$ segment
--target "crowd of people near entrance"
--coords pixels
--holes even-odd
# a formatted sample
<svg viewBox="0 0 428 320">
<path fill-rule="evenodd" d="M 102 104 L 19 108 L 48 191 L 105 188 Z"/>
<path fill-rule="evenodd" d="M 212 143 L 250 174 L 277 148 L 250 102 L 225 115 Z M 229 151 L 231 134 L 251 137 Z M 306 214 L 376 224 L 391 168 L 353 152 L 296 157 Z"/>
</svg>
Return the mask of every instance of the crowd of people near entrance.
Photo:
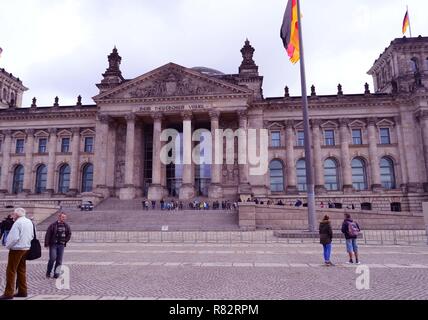
<svg viewBox="0 0 428 320">
<path fill-rule="evenodd" d="M 151 201 L 147 200 L 142 200 L 142 208 L 144 211 L 157 210 L 159 209 L 163 211 L 201 210 L 237 210 L 238 206 L 238 202 L 233 202 L 229 200 L 225 200 L 221 201 L 216 200 L 211 202 L 196 199 L 185 204 L 183 201 L 175 200 L 160 200 L 159 202 L 154 200 Z"/>
</svg>

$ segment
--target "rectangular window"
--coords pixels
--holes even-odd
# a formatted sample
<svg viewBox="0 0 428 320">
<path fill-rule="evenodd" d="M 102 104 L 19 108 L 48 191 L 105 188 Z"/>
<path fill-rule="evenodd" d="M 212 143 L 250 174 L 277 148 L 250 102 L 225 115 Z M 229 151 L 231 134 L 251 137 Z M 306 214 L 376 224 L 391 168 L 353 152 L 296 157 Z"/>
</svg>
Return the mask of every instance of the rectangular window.
<svg viewBox="0 0 428 320">
<path fill-rule="evenodd" d="M 297 142 L 297 146 L 302 147 L 304 146 L 305 142 L 304 135 L 304 131 L 298 131 L 298 135 L 297 133 L 298 138 Z"/>
<path fill-rule="evenodd" d="M 325 145 L 328 146 L 334 146 L 335 144 L 335 134 L 334 130 L 325 130 L 324 134 L 325 138 Z"/>
<path fill-rule="evenodd" d="M 362 145 L 362 131 L 359 129 L 354 129 L 353 131 L 352 129 L 352 134 L 353 144 L 356 145 Z"/>
<path fill-rule="evenodd" d="M 70 138 L 62 138 L 61 143 L 61 152 L 64 153 L 68 153 L 70 148 Z"/>
<path fill-rule="evenodd" d="M 389 128 L 381 128 L 380 131 L 380 143 L 383 144 L 391 144 L 390 133 L 390 132 Z"/>
<path fill-rule="evenodd" d="M 85 140 L 84 148 L 84 152 L 88 153 L 92 153 L 93 151 L 94 138 L 92 137 L 86 137 Z"/>
<path fill-rule="evenodd" d="M 280 147 L 281 145 L 281 136 L 279 131 L 276 131 L 271 133 L 271 146 L 274 147 Z"/>
<path fill-rule="evenodd" d="M 14 153 L 19 154 L 23 154 L 24 152 L 24 139 L 17 139 L 16 142 L 16 152 Z"/>
<path fill-rule="evenodd" d="M 42 138 L 40 139 L 39 140 L 38 153 L 46 153 L 47 151 L 47 140 L 46 138 Z"/>
</svg>

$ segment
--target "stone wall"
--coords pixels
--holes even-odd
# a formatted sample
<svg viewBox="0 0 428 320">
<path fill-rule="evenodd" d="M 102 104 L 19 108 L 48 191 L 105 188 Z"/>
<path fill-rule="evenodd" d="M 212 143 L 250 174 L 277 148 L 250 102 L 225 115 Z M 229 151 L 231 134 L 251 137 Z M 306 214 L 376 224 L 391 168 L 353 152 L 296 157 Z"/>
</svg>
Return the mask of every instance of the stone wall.
<svg viewBox="0 0 428 320">
<path fill-rule="evenodd" d="M 34 203 L 32 204 L 23 204 L 19 206 L 24 208 L 27 212 L 27 217 L 32 218 L 36 225 L 42 222 L 52 215 L 58 211 L 60 207 L 55 205 L 49 204 L 42 204 Z M 12 214 L 14 209 L 13 208 L 9 209 L 3 208 L 0 211 L 0 216 L 3 220 L 8 214 Z"/>
<path fill-rule="evenodd" d="M 242 229 L 247 230 L 262 229 L 285 230 L 303 230 L 307 229 L 307 208 L 301 208 L 278 206 L 256 205 L 253 203 L 241 203 L 239 206 L 239 224 Z M 332 221 L 333 228 L 337 230 L 340 229 L 344 213 L 347 212 L 359 223 L 362 229 L 369 230 L 421 230 L 425 228 L 424 225 L 423 217 L 413 215 L 409 212 L 391 212 L 387 213 L 379 211 L 341 210 L 337 209 L 324 209 L 317 210 L 317 221 L 320 221 L 325 214 L 329 215 Z"/>
</svg>

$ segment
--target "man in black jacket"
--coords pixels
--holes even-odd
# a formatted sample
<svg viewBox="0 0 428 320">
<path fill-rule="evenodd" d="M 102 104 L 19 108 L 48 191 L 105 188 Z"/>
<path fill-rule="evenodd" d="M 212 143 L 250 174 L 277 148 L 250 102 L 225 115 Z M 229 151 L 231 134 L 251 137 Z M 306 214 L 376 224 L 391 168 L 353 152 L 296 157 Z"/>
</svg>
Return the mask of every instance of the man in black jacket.
<svg viewBox="0 0 428 320">
<path fill-rule="evenodd" d="M 54 278 L 58 278 L 60 274 L 60 268 L 59 268 L 62 264 L 64 249 L 69 241 L 71 237 L 71 230 L 69 226 L 65 221 L 67 216 L 63 211 L 58 216 L 58 220 L 50 225 L 46 231 L 45 240 L 45 247 L 49 249 L 49 261 L 47 266 L 47 270 L 46 277 L 50 278 L 53 267 L 55 262 Z"/>
</svg>

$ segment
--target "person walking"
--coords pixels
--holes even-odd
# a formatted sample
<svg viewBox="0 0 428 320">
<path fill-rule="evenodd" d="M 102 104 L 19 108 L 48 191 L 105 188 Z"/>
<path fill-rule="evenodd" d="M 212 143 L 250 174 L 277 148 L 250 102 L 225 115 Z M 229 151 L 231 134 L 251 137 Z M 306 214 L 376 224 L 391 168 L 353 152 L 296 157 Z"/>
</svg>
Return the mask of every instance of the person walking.
<svg viewBox="0 0 428 320">
<path fill-rule="evenodd" d="M 331 259 L 332 244 L 333 234 L 330 219 L 328 215 L 325 215 L 319 226 L 320 242 L 323 246 L 323 250 L 324 260 L 326 266 L 334 266 L 334 265 L 331 261 L 330 257 Z"/>
<path fill-rule="evenodd" d="M 359 226 L 351 217 L 350 213 L 345 213 L 344 218 L 345 218 L 343 222 L 341 230 L 345 237 L 346 241 L 346 248 L 349 255 L 349 264 L 354 264 L 353 258 L 353 254 L 355 257 L 355 263 L 360 264 L 358 253 L 358 248 L 357 239 L 359 234 L 361 230 Z"/>
<path fill-rule="evenodd" d="M 14 221 L 12 217 L 12 215 L 9 215 L 2 221 L 1 226 L 2 244 L 4 246 L 6 246 L 6 241 L 9 233 L 14 223 Z"/>
<path fill-rule="evenodd" d="M 15 208 L 13 216 L 14 223 L 7 237 L 6 248 L 9 249 L 8 261 L 6 271 L 6 284 L 4 294 L 0 296 L 0 300 L 10 300 L 16 297 L 27 297 L 26 261 L 26 256 L 31 246 L 31 242 L 34 237 L 34 226 L 30 219 L 26 218 L 26 211 L 22 208 Z M 16 286 L 18 287 L 18 292 L 14 295 Z"/>
<path fill-rule="evenodd" d="M 58 220 L 50 225 L 47 230 L 45 236 L 45 240 L 44 244 L 46 248 L 49 248 L 49 259 L 47 267 L 46 277 L 50 279 L 52 270 L 55 264 L 54 274 L 54 278 L 58 278 L 60 275 L 59 271 L 61 270 L 59 268 L 62 264 L 64 250 L 71 237 L 71 230 L 68 224 L 65 222 L 67 217 L 65 213 L 61 212 L 58 216 Z"/>
</svg>

